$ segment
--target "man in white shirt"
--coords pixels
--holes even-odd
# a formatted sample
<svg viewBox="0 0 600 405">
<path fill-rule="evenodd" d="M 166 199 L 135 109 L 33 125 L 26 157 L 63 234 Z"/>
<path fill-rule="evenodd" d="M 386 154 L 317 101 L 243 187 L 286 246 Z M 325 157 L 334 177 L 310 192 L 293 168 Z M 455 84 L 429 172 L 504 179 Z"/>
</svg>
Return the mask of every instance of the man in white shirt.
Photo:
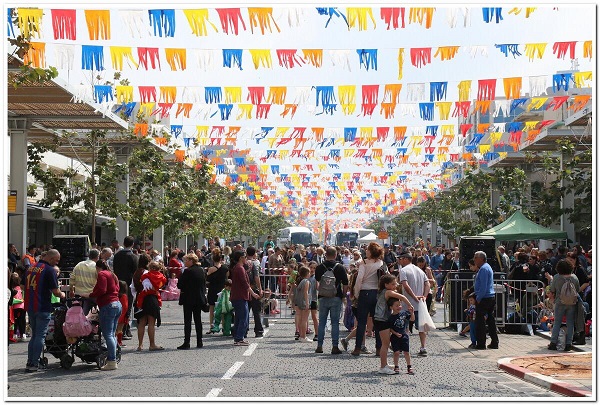
<svg viewBox="0 0 600 405">
<path fill-rule="evenodd" d="M 261 260 L 261 273 L 264 274 L 265 274 L 265 270 L 267 267 L 267 263 L 270 255 L 274 253 L 274 249 L 270 248 L 268 250 L 263 256 Z"/>
<path fill-rule="evenodd" d="M 100 253 L 100 258 L 98 259 L 105 261 L 109 267 L 112 272 L 113 268 L 113 256 L 114 258 L 113 252 L 111 248 L 106 247 L 105 249 L 104 247 Z"/>
<path fill-rule="evenodd" d="M 500 256 L 501 261 L 502 271 L 508 273 L 510 270 L 510 260 L 508 256 L 505 252 L 505 247 L 501 245 L 501 246 L 498 247 L 498 251 Z"/>
<path fill-rule="evenodd" d="M 403 293 L 408 299 L 411 304 L 415 309 L 415 325 L 419 331 L 419 335 L 421 346 L 418 355 L 423 357 L 427 356 L 426 343 L 426 334 L 418 324 L 418 304 L 420 300 L 424 301 L 429 293 L 430 288 L 426 273 L 416 266 L 412 264 L 412 256 L 409 252 L 399 255 L 398 260 L 401 267 L 399 274 L 399 278 L 403 289 Z"/>
</svg>

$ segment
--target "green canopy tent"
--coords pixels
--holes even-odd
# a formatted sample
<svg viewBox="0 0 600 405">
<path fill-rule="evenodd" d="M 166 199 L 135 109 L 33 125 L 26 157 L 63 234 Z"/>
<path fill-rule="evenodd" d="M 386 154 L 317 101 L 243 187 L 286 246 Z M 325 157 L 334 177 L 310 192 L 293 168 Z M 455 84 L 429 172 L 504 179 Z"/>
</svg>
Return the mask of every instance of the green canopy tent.
<svg viewBox="0 0 600 405">
<path fill-rule="evenodd" d="M 478 236 L 494 236 L 496 240 L 513 241 L 517 241 L 537 239 L 567 239 L 567 232 L 547 228 L 535 223 L 524 216 L 521 211 L 516 211 L 506 220 L 500 224 L 479 234 Z"/>
</svg>

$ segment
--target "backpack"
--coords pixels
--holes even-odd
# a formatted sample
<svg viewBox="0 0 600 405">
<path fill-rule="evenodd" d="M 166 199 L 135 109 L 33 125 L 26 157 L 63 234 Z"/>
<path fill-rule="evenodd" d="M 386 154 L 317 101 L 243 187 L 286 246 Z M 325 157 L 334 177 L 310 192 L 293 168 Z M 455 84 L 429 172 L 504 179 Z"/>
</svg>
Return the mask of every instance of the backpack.
<svg viewBox="0 0 600 405">
<path fill-rule="evenodd" d="M 571 277 L 564 277 L 565 281 L 561 288 L 560 295 L 560 299 L 562 304 L 572 306 L 570 305 L 575 305 L 578 301 L 578 294 L 573 281 Z"/>
<path fill-rule="evenodd" d="M 66 337 L 80 337 L 89 335 L 92 331 L 92 325 L 86 317 L 83 312 L 81 305 L 75 304 L 66 311 L 65 320 L 62 326 L 63 332 Z"/>
<path fill-rule="evenodd" d="M 327 268 L 327 270 L 321 277 L 319 284 L 319 296 L 327 298 L 336 297 L 337 292 L 336 278 L 333 271 L 337 265 L 337 264 L 332 268 Z"/>
<path fill-rule="evenodd" d="M 377 274 L 378 280 L 384 275 L 390 273 L 388 268 L 385 262 L 384 262 L 382 266 L 378 269 L 377 270 Z"/>
</svg>

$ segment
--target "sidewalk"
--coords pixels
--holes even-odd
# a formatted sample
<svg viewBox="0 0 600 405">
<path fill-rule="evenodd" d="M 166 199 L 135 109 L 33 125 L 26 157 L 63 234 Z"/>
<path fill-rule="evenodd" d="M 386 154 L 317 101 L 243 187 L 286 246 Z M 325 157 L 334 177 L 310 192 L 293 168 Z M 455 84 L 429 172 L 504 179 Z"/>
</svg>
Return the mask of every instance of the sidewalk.
<svg viewBox="0 0 600 405">
<path fill-rule="evenodd" d="M 559 352 L 547 350 L 551 332 L 538 331 L 534 336 L 523 334 L 499 334 L 500 343 L 499 349 L 495 350 L 488 349 L 483 351 L 467 349 L 471 339 L 462 337 L 449 325 L 444 325 L 444 312 L 442 304 L 436 303 L 437 313 L 432 317 L 438 328 L 438 335 L 442 336 L 452 348 L 473 352 L 473 355 L 496 361 L 498 368 L 517 377 L 544 387 L 560 394 L 571 397 L 592 397 L 594 376 L 592 366 L 592 338 L 586 338 L 586 345 L 576 347 L 574 352 Z"/>
</svg>

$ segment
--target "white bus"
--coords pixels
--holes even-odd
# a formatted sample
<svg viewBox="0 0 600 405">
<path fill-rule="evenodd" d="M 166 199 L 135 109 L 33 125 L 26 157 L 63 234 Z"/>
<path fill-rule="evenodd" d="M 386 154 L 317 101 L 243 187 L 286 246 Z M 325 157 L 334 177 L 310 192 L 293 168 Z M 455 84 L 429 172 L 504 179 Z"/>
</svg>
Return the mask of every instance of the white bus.
<svg viewBox="0 0 600 405">
<path fill-rule="evenodd" d="M 305 246 L 305 247 L 311 244 L 316 243 L 316 236 L 310 229 L 305 227 L 300 227 L 292 226 L 290 227 L 283 228 L 278 231 L 277 242 L 277 246 L 281 247 L 301 244 Z"/>
<path fill-rule="evenodd" d="M 350 247 L 357 246 L 357 239 L 367 235 L 372 232 L 376 232 L 372 229 L 364 228 L 347 228 L 341 229 L 334 233 L 331 239 L 331 244 L 337 246 L 341 246 L 348 242 Z"/>
</svg>

